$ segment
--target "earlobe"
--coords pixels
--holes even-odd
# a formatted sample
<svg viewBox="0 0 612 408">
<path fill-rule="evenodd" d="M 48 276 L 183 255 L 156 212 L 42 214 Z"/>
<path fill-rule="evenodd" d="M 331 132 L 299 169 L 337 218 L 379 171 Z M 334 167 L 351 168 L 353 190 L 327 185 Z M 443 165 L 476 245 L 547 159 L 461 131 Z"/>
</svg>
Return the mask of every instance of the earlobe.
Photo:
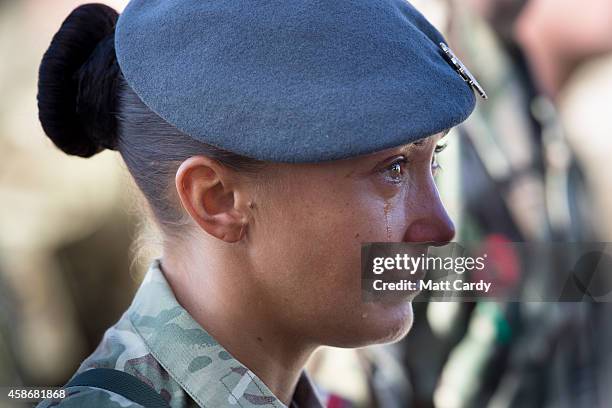
<svg viewBox="0 0 612 408">
<path fill-rule="evenodd" d="M 236 207 L 235 196 L 237 192 L 229 170 L 225 168 L 216 161 L 204 156 L 194 156 L 184 161 L 177 171 L 175 181 L 176 189 L 182 205 L 185 210 L 202 230 L 219 239 L 231 243 L 240 241 L 245 234 L 247 221 L 245 215 Z"/>
</svg>

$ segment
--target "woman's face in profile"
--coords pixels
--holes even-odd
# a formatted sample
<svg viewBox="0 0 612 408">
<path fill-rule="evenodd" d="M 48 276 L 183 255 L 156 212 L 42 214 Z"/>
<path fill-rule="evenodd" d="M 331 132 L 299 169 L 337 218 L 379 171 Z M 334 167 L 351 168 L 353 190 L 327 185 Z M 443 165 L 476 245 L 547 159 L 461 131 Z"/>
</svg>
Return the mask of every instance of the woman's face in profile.
<svg viewBox="0 0 612 408">
<path fill-rule="evenodd" d="M 249 226 L 250 255 L 257 273 L 256 284 L 259 294 L 265 297 L 274 321 L 279 322 L 278 330 L 297 334 L 302 339 L 311 339 L 313 343 L 342 347 L 352 347 L 395 340 L 404 335 L 412 325 L 412 308 L 409 299 L 390 303 L 361 303 L 361 242 L 447 242 L 454 237 L 454 228 L 440 200 L 433 176 L 436 167 L 435 152 L 442 133 L 412 144 L 346 160 L 312 164 L 273 164 L 265 170 L 270 181 L 258 198 L 253 221 Z"/>
</svg>

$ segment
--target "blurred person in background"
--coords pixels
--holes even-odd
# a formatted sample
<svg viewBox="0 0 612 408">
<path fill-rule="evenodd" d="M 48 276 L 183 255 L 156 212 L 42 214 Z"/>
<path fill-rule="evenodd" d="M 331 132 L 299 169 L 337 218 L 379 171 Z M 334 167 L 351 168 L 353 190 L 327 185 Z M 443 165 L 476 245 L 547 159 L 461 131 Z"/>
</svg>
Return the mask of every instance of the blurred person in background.
<svg viewBox="0 0 612 408">
<path fill-rule="evenodd" d="M 592 138 L 585 134 L 568 136 L 558 109 L 563 91 L 574 75 L 584 64 L 612 50 L 612 2 L 596 1 L 587 6 L 580 1 L 518 0 L 475 0 L 467 1 L 447 1 L 448 33 L 461 58 L 475 70 L 491 100 L 462 126 L 457 162 L 462 177 L 457 241 L 508 242 L 577 242 L 601 239 L 604 235 L 601 225 L 610 216 L 609 211 L 594 212 L 591 197 L 610 190 L 610 182 L 595 184 L 585 176 L 584 167 L 602 172 L 602 162 L 577 159 L 576 151 L 584 151 L 583 145 L 596 146 L 605 133 Z M 612 326 L 607 305 L 582 303 L 505 303 L 481 302 L 476 304 L 433 303 L 415 311 L 425 317 L 404 342 L 405 351 L 428 344 L 430 352 L 416 357 L 406 352 L 404 360 L 413 390 L 413 406 L 464 407 L 481 406 L 544 407 L 604 406 L 610 398 Z M 568 266 L 560 258 L 555 265 L 523 265 L 524 275 L 515 283 L 529 287 L 546 285 L 547 274 Z M 517 272 L 503 267 L 513 263 L 500 259 L 499 273 L 512 277 Z M 591 106 L 592 99 L 584 97 L 581 106 Z"/>
</svg>

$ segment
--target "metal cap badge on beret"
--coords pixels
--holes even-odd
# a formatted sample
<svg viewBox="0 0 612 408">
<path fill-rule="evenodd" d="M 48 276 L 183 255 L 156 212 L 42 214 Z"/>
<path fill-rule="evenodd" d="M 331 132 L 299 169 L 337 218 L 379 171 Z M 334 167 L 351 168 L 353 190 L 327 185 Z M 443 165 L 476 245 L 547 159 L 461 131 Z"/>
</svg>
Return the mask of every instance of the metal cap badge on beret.
<svg viewBox="0 0 612 408">
<path fill-rule="evenodd" d="M 441 47 L 445 39 L 412 5 L 401 0 L 132 0 L 117 21 L 115 43 L 119 65 L 128 83 L 147 106 L 175 127 L 196 139 L 236 153 L 261 160 L 285 162 L 314 162 L 339 159 L 370 153 L 412 142 L 455 126 L 467 118 L 475 106 L 474 84 L 466 81 Z"/>
</svg>

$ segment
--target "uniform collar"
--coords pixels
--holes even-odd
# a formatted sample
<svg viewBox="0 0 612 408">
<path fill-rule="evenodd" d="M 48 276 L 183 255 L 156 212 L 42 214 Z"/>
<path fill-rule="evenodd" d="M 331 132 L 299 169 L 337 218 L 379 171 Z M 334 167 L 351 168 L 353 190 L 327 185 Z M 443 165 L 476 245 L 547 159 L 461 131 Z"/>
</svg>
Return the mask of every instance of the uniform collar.
<svg viewBox="0 0 612 408">
<path fill-rule="evenodd" d="M 280 408 L 285 406 L 256 375 L 236 359 L 202 328 L 177 301 L 161 270 L 160 259 L 154 259 L 127 313 L 129 318 L 135 329 L 142 337 L 155 358 L 164 368 L 199 405 L 205 407 L 231 406 L 244 407 L 267 406 Z M 322 407 L 313 386 L 305 372 L 301 373 L 292 405 L 301 408 Z"/>
</svg>

